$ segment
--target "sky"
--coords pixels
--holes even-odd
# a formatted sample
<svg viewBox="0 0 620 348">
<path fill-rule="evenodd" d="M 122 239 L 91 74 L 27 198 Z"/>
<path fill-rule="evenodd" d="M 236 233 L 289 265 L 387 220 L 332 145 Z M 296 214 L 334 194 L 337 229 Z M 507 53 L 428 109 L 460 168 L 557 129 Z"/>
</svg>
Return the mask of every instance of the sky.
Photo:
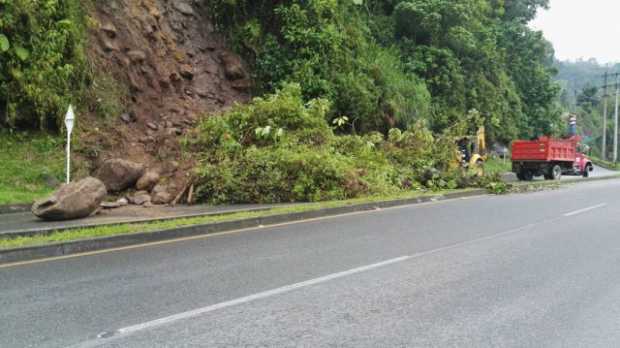
<svg viewBox="0 0 620 348">
<path fill-rule="evenodd" d="M 561 60 L 571 60 L 595 58 L 602 63 L 620 62 L 620 44 L 617 40 L 620 36 L 620 24 L 617 17 L 620 12 L 620 0 L 550 0 L 550 9 L 539 13 L 537 18 L 530 24 L 532 28 L 543 31 L 546 38 L 553 43 L 556 53 L 556 57 Z"/>
</svg>

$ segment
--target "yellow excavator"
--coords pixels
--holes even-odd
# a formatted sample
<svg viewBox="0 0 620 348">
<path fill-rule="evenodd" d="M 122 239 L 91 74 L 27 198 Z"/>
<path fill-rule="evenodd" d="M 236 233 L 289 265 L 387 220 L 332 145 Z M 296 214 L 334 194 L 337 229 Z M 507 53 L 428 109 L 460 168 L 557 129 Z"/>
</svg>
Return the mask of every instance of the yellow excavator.
<svg viewBox="0 0 620 348">
<path fill-rule="evenodd" d="M 457 141 L 459 161 L 462 167 L 467 168 L 481 167 L 486 161 L 488 157 L 486 145 L 486 136 L 485 127 L 481 126 L 478 130 L 476 135 L 466 136 L 461 136 L 457 137 Z"/>
</svg>

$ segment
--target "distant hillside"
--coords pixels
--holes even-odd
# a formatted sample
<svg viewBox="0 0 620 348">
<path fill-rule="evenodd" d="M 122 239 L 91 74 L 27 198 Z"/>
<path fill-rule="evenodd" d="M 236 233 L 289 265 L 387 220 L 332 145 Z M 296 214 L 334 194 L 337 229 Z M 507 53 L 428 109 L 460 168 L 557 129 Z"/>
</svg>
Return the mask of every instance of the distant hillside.
<svg viewBox="0 0 620 348">
<path fill-rule="evenodd" d="M 555 66 L 558 71 L 556 78 L 562 86 L 562 104 L 573 111 L 576 106 L 577 102 L 577 97 L 585 88 L 601 86 L 603 83 L 603 75 L 606 71 L 610 73 L 620 71 L 620 64 L 612 65 L 605 65 L 600 63 L 595 59 L 579 60 L 574 62 L 568 61 L 556 61 Z"/>
<path fill-rule="evenodd" d="M 607 72 L 611 73 L 620 72 L 620 64 L 610 65 L 600 64 L 594 59 L 571 62 L 556 61 L 555 66 L 558 71 L 556 78 L 562 86 L 561 101 L 563 108 L 578 115 L 578 128 L 586 143 L 592 147 L 592 154 L 600 156 L 601 151 L 603 128 L 603 94 L 600 88 L 604 83 L 603 75 Z M 613 137 L 613 125 L 611 121 L 611 116 L 613 112 L 613 100 L 610 99 L 608 119 L 607 143 L 609 147 L 605 150 L 610 153 Z M 611 77 L 608 83 L 615 82 Z"/>
</svg>

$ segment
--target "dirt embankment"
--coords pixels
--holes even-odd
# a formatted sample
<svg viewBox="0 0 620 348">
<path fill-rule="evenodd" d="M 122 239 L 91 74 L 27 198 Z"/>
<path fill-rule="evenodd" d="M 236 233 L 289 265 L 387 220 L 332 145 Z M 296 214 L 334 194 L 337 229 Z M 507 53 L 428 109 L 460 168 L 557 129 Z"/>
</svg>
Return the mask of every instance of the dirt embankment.
<svg viewBox="0 0 620 348">
<path fill-rule="evenodd" d="M 169 181 L 172 191 L 181 190 L 192 164 L 190 159 L 181 157 L 179 140 L 203 115 L 229 107 L 234 103 L 248 101 L 251 82 L 243 62 L 227 48 L 225 40 L 215 32 L 208 10 L 202 3 L 191 0 L 107 0 L 96 2 L 94 13 L 90 14 L 96 23 L 92 32 L 89 53 L 91 62 L 95 68 L 116 80 L 128 93 L 124 106 L 125 112 L 118 115 L 107 115 L 112 121 L 101 127 L 85 131 L 82 141 L 83 147 L 90 150 L 86 156 L 94 171 L 105 159 L 120 158 L 140 163 L 157 170 Z"/>
</svg>

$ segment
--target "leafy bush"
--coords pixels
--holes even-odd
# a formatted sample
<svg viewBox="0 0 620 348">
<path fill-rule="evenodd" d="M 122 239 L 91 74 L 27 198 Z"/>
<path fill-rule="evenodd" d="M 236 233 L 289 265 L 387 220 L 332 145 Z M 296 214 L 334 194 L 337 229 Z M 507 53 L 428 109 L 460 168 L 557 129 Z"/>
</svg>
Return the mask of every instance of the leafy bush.
<svg viewBox="0 0 620 348">
<path fill-rule="evenodd" d="M 314 99 L 304 104 L 300 86 L 296 84 L 286 84 L 283 89 L 272 95 L 256 99 L 250 104 L 237 106 L 223 115 L 206 119 L 199 127 L 197 133 L 186 139 L 188 150 L 199 154 L 200 164 L 197 171 L 198 183 L 197 195 L 203 201 L 219 203 L 281 202 L 312 201 L 353 198 L 363 195 L 395 193 L 404 190 L 424 188 L 423 184 L 432 189 L 456 188 L 455 179 L 446 177 L 438 169 L 431 179 L 423 176 L 433 167 L 444 168 L 455 159 L 455 146 L 444 147 L 445 137 L 435 138 L 420 122 L 405 133 L 397 129 L 390 130 L 388 138 L 375 131 L 364 136 L 352 135 L 336 136 L 328 124 L 325 117 L 329 112 L 329 103 L 322 99 Z"/>
<path fill-rule="evenodd" d="M 85 55 L 83 51 L 83 45 L 85 41 L 85 17 L 79 0 L 60 1 L 56 0 L 39 1 L 23 0 L 0 0 L 0 124 L 13 128 L 58 129 L 60 117 L 74 96 L 79 93 L 85 77 Z"/>
</svg>

